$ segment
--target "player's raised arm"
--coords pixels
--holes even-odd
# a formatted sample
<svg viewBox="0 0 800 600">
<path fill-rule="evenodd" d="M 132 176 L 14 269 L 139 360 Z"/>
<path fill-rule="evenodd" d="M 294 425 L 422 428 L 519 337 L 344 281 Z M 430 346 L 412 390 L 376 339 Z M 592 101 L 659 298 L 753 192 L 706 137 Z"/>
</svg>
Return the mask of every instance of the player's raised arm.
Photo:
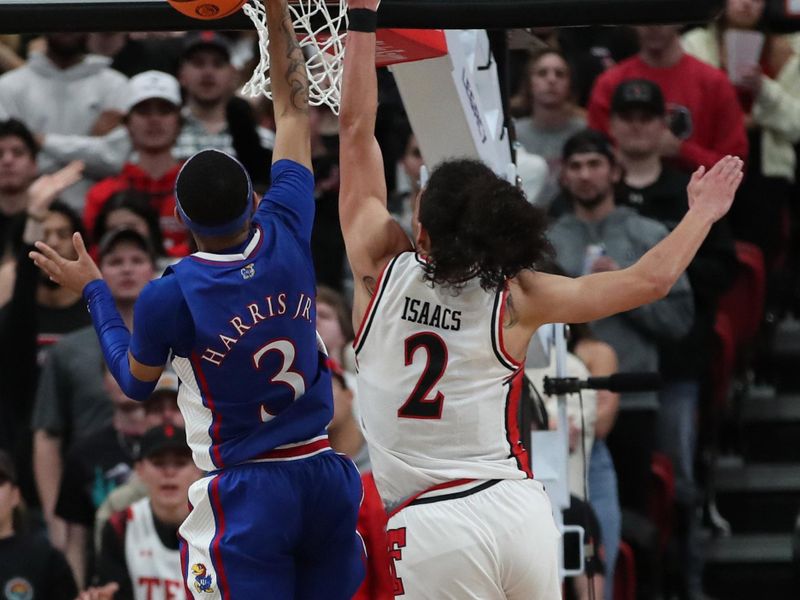
<svg viewBox="0 0 800 600">
<path fill-rule="evenodd" d="M 276 136 L 273 154 L 273 162 L 283 159 L 293 160 L 311 169 L 311 161 L 308 92 L 308 83 L 305 60 L 302 51 L 295 35 L 287 0 L 262 0 L 266 8 L 269 39 L 268 51 L 270 56 L 270 76 L 276 126 Z"/>
<path fill-rule="evenodd" d="M 676 228 L 634 264 L 626 269 L 592 274 L 573 279 L 535 272 L 525 271 L 512 282 L 515 307 L 522 322 L 534 328 L 549 322 L 588 322 L 626 311 L 663 298 L 686 269 L 710 230 L 711 226 L 728 212 L 742 177 L 743 160 L 729 156 L 722 159 L 706 173 L 702 167 L 695 172 L 688 187 L 690 209 Z"/>
<path fill-rule="evenodd" d="M 350 27 L 346 43 L 340 123 L 340 188 L 339 211 L 348 256 L 356 283 L 355 315 L 362 314 L 362 296 L 370 296 L 372 284 L 377 278 L 385 264 L 395 255 L 413 247 L 401 227 L 393 220 L 386 207 L 387 192 L 381 152 L 374 135 L 377 107 L 377 80 L 374 62 L 376 40 L 375 31 L 377 0 L 351 0 L 350 5 Z"/>
</svg>

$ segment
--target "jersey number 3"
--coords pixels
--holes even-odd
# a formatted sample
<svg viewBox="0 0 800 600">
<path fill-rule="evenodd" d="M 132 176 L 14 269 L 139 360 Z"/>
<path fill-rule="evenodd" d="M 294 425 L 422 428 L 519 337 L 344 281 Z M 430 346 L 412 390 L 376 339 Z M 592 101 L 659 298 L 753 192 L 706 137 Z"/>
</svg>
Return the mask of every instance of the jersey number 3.
<svg viewBox="0 0 800 600">
<path fill-rule="evenodd" d="M 262 357 L 271 352 L 277 352 L 281 358 L 281 366 L 277 373 L 271 377 L 270 383 L 279 383 L 288 386 L 293 391 L 293 399 L 296 400 L 305 393 L 305 382 L 301 374 L 292 369 L 296 353 L 294 344 L 286 339 L 278 339 L 270 342 L 261 347 L 253 356 L 253 362 L 256 369 L 260 369 Z M 275 416 L 262 405 L 261 410 L 261 422 L 266 422 Z"/>
<path fill-rule="evenodd" d="M 405 341 L 405 366 L 412 366 L 417 350 L 424 349 L 427 361 L 424 369 L 414 389 L 402 406 L 398 410 L 398 416 L 404 418 L 427 419 L 441 419 L 443 404 L 445 397 L 441 392 L 436 392 L 433 397 L 429 397 L 446 370 L 448 358 L 447 347 L 443 339 L 435 333 L 429 332 L 423 332 L 408 337 Z"/>
</svg>

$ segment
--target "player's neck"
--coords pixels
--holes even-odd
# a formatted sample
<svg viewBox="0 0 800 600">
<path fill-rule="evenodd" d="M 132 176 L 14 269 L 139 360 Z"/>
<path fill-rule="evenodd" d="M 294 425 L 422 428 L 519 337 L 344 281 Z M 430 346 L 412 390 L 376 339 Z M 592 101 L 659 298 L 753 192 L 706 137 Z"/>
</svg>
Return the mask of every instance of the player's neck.
<svg viewBox="0 0 800 600">
<path fill-rule="evenodd" d="M 625 183 L 630 186 L 636 188 L 643 188 L 652 184 L 657 181 L 662 171 L 662 165 L 660 156 L 656 154 L 640 156 L 632 156 L 621 153 L 619 158 L 624 168 L 625 178 Z"/>
<path fill-rule="evenodd" d="M 248 239 L 250 232 L 250 228 L 248 223 L 248 227 L 244 229 L 237 234 L 231 236 L 213 237 L 203 237 L 195 236 L 196 243 L 199 251 L 211 253 L 218 253 L 242 244 Z"/>
</svg>

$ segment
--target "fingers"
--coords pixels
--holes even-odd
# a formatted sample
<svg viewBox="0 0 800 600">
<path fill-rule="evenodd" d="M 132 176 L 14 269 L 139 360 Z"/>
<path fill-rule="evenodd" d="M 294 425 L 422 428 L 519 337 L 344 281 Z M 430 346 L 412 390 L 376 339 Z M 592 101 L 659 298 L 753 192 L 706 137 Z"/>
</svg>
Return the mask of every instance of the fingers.
<svg viewBox="0 0 800 600">
<path fill-rule="evenodd" d="M 66 262 L 55 250 L 43 242 L 37 241 L 35 244 L 35 246 L 40 253 L 53 262 L 60 265 Z"/>
<path fill-rule="evenodd" d="M 706 171 L 705 167 L 701 165 L 694 172 L 691 177 L 690 184 L 696 183 L 700 181 L 703 177 Z"/>
<path fill-rule="evenodd" d="M 73 244 L 78 256 L 79 260 L 85 257 L 89 258 L 89 255 L 84 242 L 80 233 L 74 231 L 72 240 Z"/>
<path fill-rule="evenodd" d="M 38 252 L 30 252 L 29 257 L 34 261 L 35 265 L 47 274 L 51 280 L 58 282 L 61 271 L 59 266 L 55 262 Z"/>
<path fill-rule="evenodd" d="M 83 161 L 77 160 L 71 162 L 56 173 L 60 176 L 60 179 L 72 181 L 72 180 L 77 181 L 80 177 L 83 171 L 84 167 Z"/>
</svg>

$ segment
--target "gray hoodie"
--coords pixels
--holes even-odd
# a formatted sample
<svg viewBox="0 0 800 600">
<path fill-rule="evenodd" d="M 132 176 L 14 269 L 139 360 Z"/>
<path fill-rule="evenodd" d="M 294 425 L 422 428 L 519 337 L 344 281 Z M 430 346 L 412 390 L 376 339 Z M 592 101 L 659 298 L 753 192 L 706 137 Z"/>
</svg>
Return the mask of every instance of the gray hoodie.
<svg viewBox="0 0 800 600">
<path fill-rule="evenodd" d="M 109 67 L 110 59 L 94 55 L 88 55 L 79 63 L 66 69 L 60 69 L 43 54 L 33 54 L 25 65 L 0 76 L 0 118 L 16 118 L 24 122 L 34 133 L 88 135 L 100 114 L 108 110 L 122 111 L 127 78 Z M 85 179 L 65 191 L 62 198 L 72 206 L 81 210 L 85 201 L 85 194 L 91 184 L 91 171 L 87 170 Z M 39 167 L 44 172 L 52 172 L 64 164 L 47 153 L 46 149 L 40 154 Z"/>
<path fill-rule="evenodd" d="M 659 371 L 658 343 L 659 339 L 677 339 L 688 333 L 694 319 L 694 302 L 688 278 L 683 273 L 666 298 L 648 305 L 592 323 L 592 329 L 598 337 L 612 346 L 618 355 L 620 372 Z M 564 215 L 553 224 L 548 235 L 557 253 L 556 260 L 569 276 L 582 276 L 587 246 L 593 244 L 602 245 L 606 255 L 613 259 L 623 268 L 630 266 L 668 234 L 667 228 L 656 221 L 641 216 L 627 207 L 616 207 L 608 217 L 598 222 L 587 222 L 579 219 L 573 214 Z M 658 409 L 657 393 L 628 393 L 621 396 L 621 409 Z"/>
</svg>

